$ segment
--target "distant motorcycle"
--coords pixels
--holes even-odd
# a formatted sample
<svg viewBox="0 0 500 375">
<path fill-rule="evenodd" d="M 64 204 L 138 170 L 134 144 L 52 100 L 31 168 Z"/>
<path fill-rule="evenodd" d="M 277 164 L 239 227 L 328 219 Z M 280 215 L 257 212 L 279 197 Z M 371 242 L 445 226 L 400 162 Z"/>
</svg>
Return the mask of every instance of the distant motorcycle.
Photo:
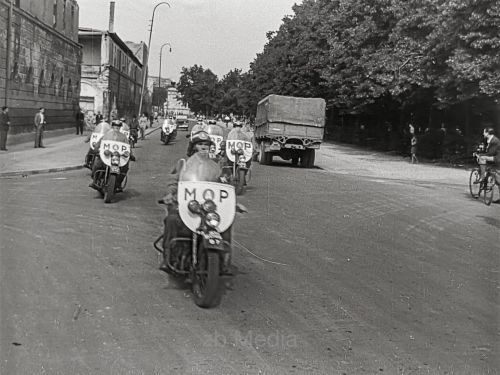
<svg viewBox="0 0 500 375">
<path fill-rule="evenodd" d="M 253 145 L 251 141 L 236 139 L 226 139 L 226 153 L 229 164 L 223 167 L 224 173 L 229 179 L 229 181 L 235 188 L 237 196 L 243 194 L 245 185 L 249 182 L 251 175 L 250 167 L 253 154 Z"/>
<path fill-rule="evenodd" d="M 131 148 L 135 148 L 136 143 L 137 145 L 138 137 L 138 129 L 130 129 L 129 141 Z"/>
<path fill-rule="evenodd" d="M 120 168 L 126 165 L 129 161 L 131 153 L 130 152 L 130 145 L 122 142 L 110 140 L 103 140 L 100 147 L 99 156 L 104 165 L 104 168 L 96 170 L 93 177 L 93 181 L 96 186 L 103 197 L 105 203 L 110 203 L 116 192 L 120 192 L 126 187 L 127 175 L 120 172 Z M 118 176 L 123 174 L 124 176 L 121 186 L 118 186 L 117 181 Z"/>
<path fill-rule="evenodd" d="M 163 122 L 160 138 L 161 136 L 161 141 L 166 145 L 171 141 L 176 138 L 177 133 L 176 126 L 175 122 L 172 121 L 168 119 L 167 119 Z"/>
</svg>

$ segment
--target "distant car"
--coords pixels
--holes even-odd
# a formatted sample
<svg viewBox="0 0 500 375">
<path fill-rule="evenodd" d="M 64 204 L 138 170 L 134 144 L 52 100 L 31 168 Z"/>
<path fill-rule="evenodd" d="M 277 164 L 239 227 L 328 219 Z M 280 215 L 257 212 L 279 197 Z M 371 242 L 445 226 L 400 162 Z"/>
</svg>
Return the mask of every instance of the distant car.
<svg viewBox="0 0 500 375">
<path fill-rule="evenodd" d="M 187 116 L 178 115 L 176 119 L 177 129 L 179 130 L 183 130 L 187 131 L 189 126 L 189 124 Z"/>
</svg>

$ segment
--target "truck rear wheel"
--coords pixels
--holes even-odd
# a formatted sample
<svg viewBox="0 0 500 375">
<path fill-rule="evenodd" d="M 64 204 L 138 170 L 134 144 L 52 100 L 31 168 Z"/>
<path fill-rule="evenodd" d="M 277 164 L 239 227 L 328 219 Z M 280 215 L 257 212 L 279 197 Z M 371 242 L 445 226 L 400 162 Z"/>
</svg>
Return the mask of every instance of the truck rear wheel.
<svg viewBox="0 0 500 375">
<path fill-rule="evenodd" d="M 301 166 L 304 168 L 312 168 L 314 167 L 315 159 L 315 149 L 306 149 L 303 153 L 301 157 Z"/>
<path fill-rule="evenodd" d="M 262 144 L 259 151 L 259 163 L 262 165 L 267 165 L 271 164 L 272 160 L 272 154 L 264 151 L 264 147 Z"/>
</svg>

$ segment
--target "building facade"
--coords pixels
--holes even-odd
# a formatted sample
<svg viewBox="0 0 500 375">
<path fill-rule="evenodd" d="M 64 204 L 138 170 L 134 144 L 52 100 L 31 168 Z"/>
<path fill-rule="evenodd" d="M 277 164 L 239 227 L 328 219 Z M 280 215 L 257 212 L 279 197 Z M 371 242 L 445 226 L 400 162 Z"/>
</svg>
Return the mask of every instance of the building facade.
<svg viewBox="0 0 500 375">
<path fill-rule="evenodd" d="M 170 115 L 190 115 L 190 111 L 188 106 L 184 105 L 178 98 L 179 93 L 175 87 L 169 87 L 168 90 L 167 99 L 164 105 L 164 111 Z"/>
<path fill-rule="evenodd" d="M 0 0 L 0 102 L 10 107 L 11 127 L 11 134 L 31 132 L 33 128 L 33 117 L 40 107 L 46 108 L 47 130 L 71 127 L 75 127 L 75 118 L 79 100 L 80 82 L 81 47 L 78 43 L 78 31 L 79 9 L 76 0 L 10 0 L 12 1 Z"/>
<path fill-rule="evenodd" d="M 79 28 L 78 39 L 83 48 L 81 88 L 80 95 L 80 105 L 86 114 L 88 118 L 99 112 L 104 116 L 109 119 L 124 117 L 128 119 L 138 114 L 143 71 L 143 67 L 140 57 L 147 49 L 143 42 L 138 58 L 137 51 L 131 51 L 130 42 L 125 43 L 114 32 L 84 28 Z"/>
</svg>

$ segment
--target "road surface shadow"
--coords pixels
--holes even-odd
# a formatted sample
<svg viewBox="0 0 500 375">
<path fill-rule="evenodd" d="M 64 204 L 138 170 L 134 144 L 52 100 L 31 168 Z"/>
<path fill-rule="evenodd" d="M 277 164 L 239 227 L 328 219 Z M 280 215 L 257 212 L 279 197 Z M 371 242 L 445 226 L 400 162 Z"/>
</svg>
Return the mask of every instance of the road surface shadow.
<svg viewBox="0 0 500 375">
<path fill-rule="evenodd" d="M 302 170 L 315 169 L 322 170 L 324 169 L 316 165 L 311 168 L 304 168 L 300 166 L 295 166 L 290 163 L 292 162 L 282 161 L 274 161 L 274 159 L 270 165 L 272 167 L 279 167 L 297 169 L 304 169 Z"/>
<path fill-rule="evenodd" d="M 486 223 L 490 225 L 500 229 L 500 220 L 496 218 L 485 216 L 477 216 L 478 218 L 482 218 Z"/>
</svg>

